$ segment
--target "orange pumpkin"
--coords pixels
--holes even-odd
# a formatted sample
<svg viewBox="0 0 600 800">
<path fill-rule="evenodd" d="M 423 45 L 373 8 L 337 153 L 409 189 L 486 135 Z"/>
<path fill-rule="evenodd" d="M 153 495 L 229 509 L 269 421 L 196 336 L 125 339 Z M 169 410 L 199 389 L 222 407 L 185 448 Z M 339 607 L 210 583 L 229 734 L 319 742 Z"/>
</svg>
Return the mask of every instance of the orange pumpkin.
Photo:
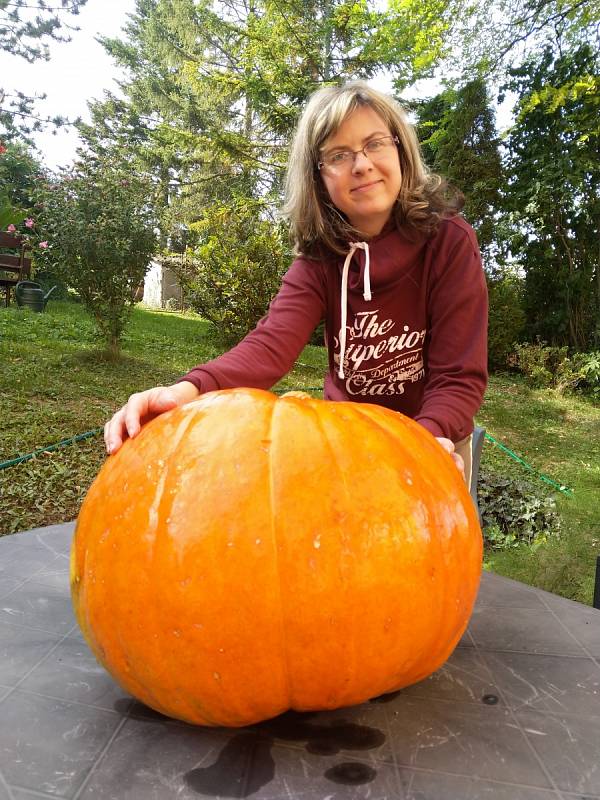
<svg viewBox="0 0 600 800">
<path fill-rule="evenodd" d="M 79 623 L 95 656 L 126 690 L 161 713 L 201 725 L 243 726 L 289 710 L 331 709 L 358 703 L 425 678 L 445 662 L 465 630 L 478 589 L 483 543 L 474 506 L 457 468 L 431 435 L 414 421 L 376 405 L 322 401 L 294 392 L 280 398 L 260 390 L 238 389 L 211 393 L 155 419 L 105 463 L 86 497 L 77 524 L 71 563 L 72 598 Z"/>
</svg>

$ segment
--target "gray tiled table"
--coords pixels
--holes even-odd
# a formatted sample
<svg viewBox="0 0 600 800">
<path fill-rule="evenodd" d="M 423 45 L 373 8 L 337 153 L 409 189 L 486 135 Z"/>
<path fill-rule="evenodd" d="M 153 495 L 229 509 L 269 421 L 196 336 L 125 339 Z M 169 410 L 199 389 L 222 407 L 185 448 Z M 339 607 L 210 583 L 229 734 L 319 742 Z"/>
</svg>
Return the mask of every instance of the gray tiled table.
<svg viewBox="0 0 600 800">
<path fill-rule="evenodd" d="M 445 667 L 420 684 L 360 706 L 319 714 L 289 714 L 251 728 L 233 730 L 197 728 L 162 717 L 126 695 L 94 661 L 75 626 L 69 598 L 67 557 L 74 525 L 66 524 L 0 538 L 0 800 L 59 797 L 154 800 L 212 798 L 272 798 L 402 800 L 547 800 L 600 798 L 600 611 L 486 573 L 468 632 Z"/>
</svg>

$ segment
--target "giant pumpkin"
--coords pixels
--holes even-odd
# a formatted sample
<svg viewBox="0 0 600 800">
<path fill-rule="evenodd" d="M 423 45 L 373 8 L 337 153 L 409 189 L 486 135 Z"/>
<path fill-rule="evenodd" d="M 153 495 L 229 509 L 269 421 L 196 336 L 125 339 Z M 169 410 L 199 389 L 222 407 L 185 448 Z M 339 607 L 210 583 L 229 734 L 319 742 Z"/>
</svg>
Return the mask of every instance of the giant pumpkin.
<svg viewBox="0 0 600 800">
<path fill-rule="evenodd" d="M 414 421 L 376 405 L 323 401 L 293 392 L 280 398 L 261 390 L 241 389 L 215 392 L 156 418 L 104 465 L 85 499 L 77 524 L 71 563 L 72 596 L 77 619 L 94 654 L 122 687 L 158 712 L 201 725 L 243 726 L 288 710 L 331 709 L 358 703 L 423 679 L 443 664 L 458 643 L 472 611 L 480 577 L 482 541 L 475 509 L 457 468 L 433 437 Z"/>
</svg>

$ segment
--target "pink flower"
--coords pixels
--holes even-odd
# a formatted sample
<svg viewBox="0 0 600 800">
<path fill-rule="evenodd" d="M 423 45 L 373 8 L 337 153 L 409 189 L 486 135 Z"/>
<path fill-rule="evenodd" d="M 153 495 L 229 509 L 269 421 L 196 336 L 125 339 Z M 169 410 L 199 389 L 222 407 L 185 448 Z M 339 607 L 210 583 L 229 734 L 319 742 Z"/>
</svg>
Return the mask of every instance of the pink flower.
<svg viewBox="0 0 600 800">
<path fill-rule="evenodd" d="M 28 228 L 33 228 L 34 226 L 34 220 L 31 218 L 27 218 L 25 221 L 25 226 Z"/>
<path fill-rule="evenodd" d="M 12 233 L 16 232 L 16 228 L 14 224 L 10 224 L 9 226 L 8 224 L 7 231 L 11 233 Z"/>
<path fill-rule="evenodd" d="M 0 145 L 0 154 L 7 152 L 7 148 L 1 144 Z"/>
<path fill-rule="evenodd" d="M 39 243 L 39 247 L 42 249 L 47 249 L 49 245 L 48 241 L 43 241 Z"/>
</svg>

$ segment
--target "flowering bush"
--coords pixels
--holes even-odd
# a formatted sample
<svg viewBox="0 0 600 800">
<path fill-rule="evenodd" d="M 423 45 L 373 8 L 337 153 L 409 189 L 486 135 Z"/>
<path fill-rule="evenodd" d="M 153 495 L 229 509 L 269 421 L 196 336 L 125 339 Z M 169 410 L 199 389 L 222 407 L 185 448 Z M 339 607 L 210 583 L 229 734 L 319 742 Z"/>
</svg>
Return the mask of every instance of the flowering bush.
<svg viewBox="0 0 600 800">
<path fill-rule="evenodd" d="M 6 145 L 0 142 L 0 231 L 4 230 L 15 233 L 21 233 L 26 232 L 32 228 L 34 223 L 29 211 L 33 206 L 33 195 L 36 176 L 39 170 L 39 165 L 31 155 L 24 145 L 13 143 Z"/>
<path fill-rule="evenodd" d="M 25 214 L 22 210 L 15 207 L 11 202 L 6 191 L 0 191 L 0 230 L 5 230 L 12 234 L 17 231 L 15 223 L 20 224 L 21 220 L 25 215 Z"/>
<path fill-rule="evenodd" d="M 118 354 L 120 338 L 125 327 L 134 299 L 134 291 L 143 278 L 156 245 L 152 212 L 148 202 L 153 190 L 149 184 L 110 162 L 90 159 L 79 163 L 56 179 L 49 179 L 40 187 L 37 219 L 35 223 L 38 265 L 76 290 L 112 354 Z"/>
</svg>

